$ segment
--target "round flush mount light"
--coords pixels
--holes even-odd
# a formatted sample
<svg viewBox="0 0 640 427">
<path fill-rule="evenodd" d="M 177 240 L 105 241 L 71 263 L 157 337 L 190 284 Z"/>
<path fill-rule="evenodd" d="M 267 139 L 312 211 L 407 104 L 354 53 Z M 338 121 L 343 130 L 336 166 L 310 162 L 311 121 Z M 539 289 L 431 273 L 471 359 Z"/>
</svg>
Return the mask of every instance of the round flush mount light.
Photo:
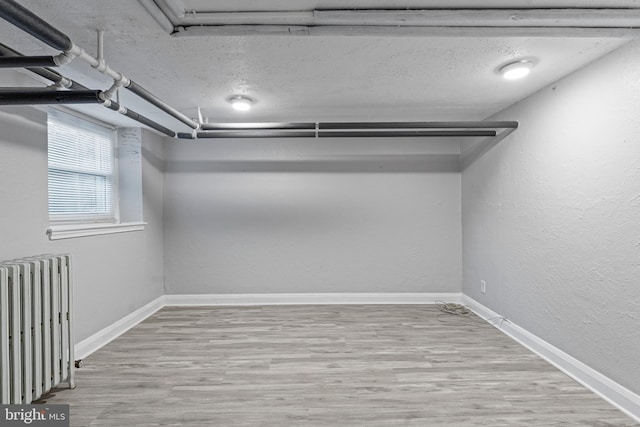
<svg viewBox="0 0 640 427">
<path fill-rule="evenodd" d="M 240 95 L 235 95 L 228 98 L 227 101 L 231 104 L 232 108 L 238 111 L 249 111 L 255 102 L 254 100 L 246 96 Z"/>
<path fill-rule="evenodd" d="M 499 71 L 505 79 L 512 80 L 523 78 L 529 74 L 534 65 L 532 60 L 525 59 L 509 63 L 501 67 L 500 67 Z"/>
</svg>

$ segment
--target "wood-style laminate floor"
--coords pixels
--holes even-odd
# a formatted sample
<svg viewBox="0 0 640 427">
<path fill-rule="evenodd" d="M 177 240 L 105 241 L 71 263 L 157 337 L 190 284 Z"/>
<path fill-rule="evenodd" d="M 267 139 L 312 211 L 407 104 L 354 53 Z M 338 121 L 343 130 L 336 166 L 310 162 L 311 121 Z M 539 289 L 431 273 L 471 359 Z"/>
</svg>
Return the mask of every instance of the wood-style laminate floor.
<svg viewBox="0 0 640 427">
<path fill-rule="evenodd" d="M 633 420 L 476 316 L 462 318 L 441 313 L 434 305 L 328 305 L 320 306 L 285 306 L 165 308 L 86 359 L 76 378 L 76 390 L 59 389 L 45 399 L 47 403 L 70 403 L 72 426 L 477 426 L 635 426 Z"/>
</svg>

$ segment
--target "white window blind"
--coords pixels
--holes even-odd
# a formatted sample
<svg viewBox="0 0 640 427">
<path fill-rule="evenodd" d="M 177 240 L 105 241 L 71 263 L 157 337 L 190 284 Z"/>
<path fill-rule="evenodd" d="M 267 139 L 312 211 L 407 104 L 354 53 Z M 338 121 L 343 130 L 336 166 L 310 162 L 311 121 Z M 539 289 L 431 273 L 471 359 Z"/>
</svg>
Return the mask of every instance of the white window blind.
<svg viewBox="0 0 640 427">
<path fill-rule="evenodd" d="M 48 118 L 48 170 L 49 214 L 51 221 L 76 221 L 83 222 L 116 221 L 117 217 L 115 205 L 114 158 L 115 132 L 111 129 L 50 108 Z"/>
</svg>

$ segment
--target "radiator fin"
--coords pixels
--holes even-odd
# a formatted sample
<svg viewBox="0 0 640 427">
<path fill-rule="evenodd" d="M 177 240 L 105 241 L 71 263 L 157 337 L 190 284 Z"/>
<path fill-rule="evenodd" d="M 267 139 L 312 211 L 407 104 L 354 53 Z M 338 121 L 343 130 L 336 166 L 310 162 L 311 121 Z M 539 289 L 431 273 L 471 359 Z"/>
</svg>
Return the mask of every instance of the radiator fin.
<svg viewBox="0 0 640 427">
<path fill-rule="evenodd" d="M 0 388 L 0 404 L 27 404 L 37 400 L 53 388 L 64 382 L 74 388 L 74 364 L 72 310 L 72 268 L 70 255 L 42 255 L 42 256 L 19 259 L 0 263 Z"/>
</svg>

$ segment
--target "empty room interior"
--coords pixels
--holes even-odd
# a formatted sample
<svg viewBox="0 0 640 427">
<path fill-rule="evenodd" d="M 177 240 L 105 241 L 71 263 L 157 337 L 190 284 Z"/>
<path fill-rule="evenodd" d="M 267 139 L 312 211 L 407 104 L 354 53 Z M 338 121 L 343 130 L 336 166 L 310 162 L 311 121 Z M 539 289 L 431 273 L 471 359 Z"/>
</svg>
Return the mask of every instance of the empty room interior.
<svg viewBox="0 0 640 427">
<path fill-rule="evenodd" d="M 0 304 L 1 404 L 69 405 L 70 426 L 218 425 L 631 426 L 640 424 L 640 4 L 634 0 L 353 0 L 219 0 L 0 0 Z"/>
</svg>

